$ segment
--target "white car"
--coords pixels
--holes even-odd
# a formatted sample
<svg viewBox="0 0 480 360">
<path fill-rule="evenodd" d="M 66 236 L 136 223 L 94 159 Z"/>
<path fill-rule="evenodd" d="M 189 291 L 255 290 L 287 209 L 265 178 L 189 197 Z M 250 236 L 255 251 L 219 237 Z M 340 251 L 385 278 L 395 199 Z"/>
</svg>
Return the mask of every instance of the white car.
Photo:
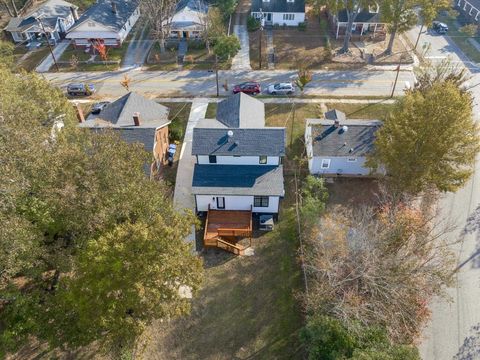
<svg viewBox="0 0 480 360">
<path fill-rule="evenodd" d="M 294 93 L 295 91 L 295 86 L 291 83 L 279 83 L 268 86 L 267 90 L 269 94 L 274 95 L 290 95 Z"/>
</svg>

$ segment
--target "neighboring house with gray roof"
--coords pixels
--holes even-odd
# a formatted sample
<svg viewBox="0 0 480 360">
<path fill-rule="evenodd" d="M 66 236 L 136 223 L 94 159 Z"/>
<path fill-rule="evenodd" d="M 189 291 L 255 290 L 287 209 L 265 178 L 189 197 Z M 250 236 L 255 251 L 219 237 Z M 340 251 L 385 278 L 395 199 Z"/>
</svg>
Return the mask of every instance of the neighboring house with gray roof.
<svg viewBox="0 0 480 360">
<path fill-rule="evenodd" d="M 114 47 L 119 47 L 123 42 L 138 19 L 140 15 L 140 8 L 138 0 L 99 0 L 83 14 L 69 31 L 66 37 L 72 40 L 75 46 L 83 46 L 87 47 L 91 46 L 93 40 L 98 41 L 107 46 Z"/>
<path fill-rule="evenodd" d="M 305 0 L 252 0 L 251 15 L 259 20 L 263 17 L 265 25 L 275 25 L 298 26 L 298 24 L 305 21 Z"/>
<path fill-rule="evenodd" d="M 142 144 L 147 152 L 152 153 L 153 157 L 153 161 L 150 167 L 149 171 L 153 176 L 160 171 L 162 166 L 166 164 L 168 159 L 167 153 L 169 142 L 168 126 L 171 122 L 168 118 L 169 112 L 168 108 L 152 100 L 147 99 L 140 95 L 130 92 L 108 105 L 97 115 L 90 115 L 86 121 L 82 121 L 83 117 L 79 116 L 80 123 L 79 127 L 88 128 L 97 131 L 107 129 L 111 129 L 118 132 L 121 138 L 130 143 L 138 143 Z"/>
<path fill-rule="evenodd" d="M 208 3 L 204 0 L 180 0 L 177 4 L 175 13 L 170 20 L 170 38 L 187 39 L 191 38 L 196 39 L 200 38 L 207 24 Z"/>
<path fill-rule="evenodd" d="M 372 6 L 360 10 L 355 19 L 352 25 L 352 36 L 357 36 L 361 37 L 365 36 L 369 36 L 376 39 L 382 39 L 386 33 L 386 24 L 382 19 L 378 4 L 373 4 Z M 344 9 L 335 14 L 329 16 L 332 26 L 335 30 L 336 38 L 343 36 L 345 36 L 348 23 L 348 18 L 347 11 Z"/>
<path fill-rule="evenodd" d="M 220 210 L 251 211 L 255 213 L 278 214 L 280 200 L 284 195 L 283 168 L 282 164 L 285 153 L 285 143 L 286 135 L 285 128 L 273 127 L 265 127 L 264 110 L 264 104 L 260 101 L 240 92 L 220 102 L 217 108 L 217 119 L 204 119 L 193 129 L 192 154 L 197 157 L 192 184 L 192 192 L 195 196 L 197 212 L 202 213 L 211 210 Z"/>
<path fill-rule="evenodd" d="M 375 120 L 345 120 L 307 119 L 305 138 L 306 149 L 308 160 L 310 174 L 329 176 L 368 176 L 372 174 L 370 169 L 365 166 L 366 156 L 374 149 L 375 133 L 382 125 L 381 121 Z"/>
<path fill-rule="evenodd" d="M 49 0 L 36 6 L 34 9 L 23 15 L 10 19 L 5 31 L 9 32 L 15 42 L 22 42 L 36 40 L 44 36 L 44 28 L 48 38 L 57 41 L 64 37 L 67 32 L 78 18 L 77 10 L 77 6 L 62 0 Z"/>
</svg>

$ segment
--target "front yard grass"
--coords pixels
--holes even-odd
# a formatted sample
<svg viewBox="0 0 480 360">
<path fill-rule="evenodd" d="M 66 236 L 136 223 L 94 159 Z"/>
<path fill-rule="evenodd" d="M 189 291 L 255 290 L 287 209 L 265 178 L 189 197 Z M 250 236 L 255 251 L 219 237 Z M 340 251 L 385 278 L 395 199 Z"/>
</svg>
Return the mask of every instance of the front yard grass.
<svg viewBox="0 0 480 360">
<path fill-rule="evenodd" d="M 469 37 L 464 33 L 461 32 L 457 27 L 454 20 L 449 17 L 444 15 L 440 15 L 438 20 L 443 22 L 447 24 L 449 29 L 447 35 L 462 51 L 472 62 L 480 63 L 480 53 L 473 45 L 468 42 Z M 480 35 L 473 38 L 480 43 Z"/>
<path fill-rule="evenodd" d="M 146 62 L 144 66 L 147 70 L 156 71 L 170 71 L 178 69 L 177 60 L 177 56 L 176 45 L 172 44 L 168 44 L 166 47 L 166 51 L 162 54 L 160 51 L 160 46 L 158 42 L 155 42 L 148 54 Z"/>
<path fill-rule="evenodd" d="M 40 63 L 50 52 L 48 47 L 44 46 L 39 49 L 30 51 L 30 53 L 24 60 L 17 64 L 17 67 L 24 70 L 29 71 L 33 71 Z"/>
</svg>

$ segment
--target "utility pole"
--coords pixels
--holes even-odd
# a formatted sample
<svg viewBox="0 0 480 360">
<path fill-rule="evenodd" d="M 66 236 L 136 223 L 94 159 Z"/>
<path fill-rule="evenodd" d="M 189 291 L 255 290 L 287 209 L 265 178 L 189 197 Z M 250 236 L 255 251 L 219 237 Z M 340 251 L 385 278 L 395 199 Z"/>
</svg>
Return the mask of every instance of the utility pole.
<svg viewBox="0 0 480 360">
<path fill-rule="evenodd" d="M 424 27 L 424 25 L 422 22 L 421 26 L 416 42 L 414 47 L 413 50 L 416 50 L 418 44 Z"/>
<path fill-rule="evenodd" d="M 49 40 L 45 29 L 44 26 L 43 22 L 42 22 L 40 17 L 37 17 L 36 19 L 39 23 L 42 29 L 44 35 L 47 41 L 47 44 L 48 46 L 52 57 L 57 71 L 59 71 L 59 68 L 55 57 Z"/>
<path fill-rule="evenodd" d="M 262 42 L 264 25 L 264 21 L 263 12 L 261 8 L 259 9 L 260 15 L 260 22 L 259 41 L 259 68 L 261 71 L 262 65 Z"/>
<path fill-rule="evenodd" d="M 390 96 L 390 98 L 393 98 L 395 91 L 399 75 L 400 69 L 401 62 L 397 67 L 397 71 L 393 87 L 392 92 Z"/>
</svg>

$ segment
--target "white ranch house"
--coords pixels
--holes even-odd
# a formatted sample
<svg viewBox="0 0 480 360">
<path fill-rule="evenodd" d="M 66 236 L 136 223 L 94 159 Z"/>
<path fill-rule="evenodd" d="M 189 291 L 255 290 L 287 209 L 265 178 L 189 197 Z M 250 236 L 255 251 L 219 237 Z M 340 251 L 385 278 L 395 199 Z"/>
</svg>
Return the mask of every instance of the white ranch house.
<svg viewBox="0 0 480 360">
<path fill-rule="evenodd" d="M 347 120 L 341 119 L 307 119 L 305 135 L 306 152 L 307 152 L 309 172 L 314 175 L 331 176 L 358 177 L 373 176 L 371 169 L 365 166 L 366 156 L 373 150 L 375 137 L 375 133 L 381 126 L 381 121 L 375 120 Z"/>
<path fill-rule="evenodd" d="M 305 21 L 305 0 L 252 0 L 251 15 L 259 20 L 263 16 L 266 25 L 275 25 L 298 26 L 298 24 Z"/>
<path fill-rule="evenodd" d="M 138 1 L 134 0 L 100 0 L 84 13 L 70 30 L 66 37 L 72 40 L 75 46 L 87 47 L 91 45 L 92 41 L 101 41 L 105 46 L 117 47 L 121 45 L 140 16 L 140 9 Z"/>
<path fill-rule="evenodd" d="M 185 39 L 192 38 L 200 38 L 206 25 L 208 9 L 208 4 L 203 0 L 181 0 L 177 5 L 175 13 L 170 22 L 170 38 L 181 38 Z"/>
<path fill-rule="evenodd" d="M 356 16 L 354 23 L 352 25 L 352 36 L 357 36 L 361 37 L 366 36 L 370 36 L 373 38 L 384 37 L 386 33 L 386 23 L 383 22 L 379 10 L 379 5 L 370 7 L 367 9 L 361 9 Z M 348 23 L 348 18 L 346 10 L 341 10 L 335 15 L 330 15 L 330 21 L 335 31 L 335 37 L 338 38 L 346 34 Z"/>
</svg>

